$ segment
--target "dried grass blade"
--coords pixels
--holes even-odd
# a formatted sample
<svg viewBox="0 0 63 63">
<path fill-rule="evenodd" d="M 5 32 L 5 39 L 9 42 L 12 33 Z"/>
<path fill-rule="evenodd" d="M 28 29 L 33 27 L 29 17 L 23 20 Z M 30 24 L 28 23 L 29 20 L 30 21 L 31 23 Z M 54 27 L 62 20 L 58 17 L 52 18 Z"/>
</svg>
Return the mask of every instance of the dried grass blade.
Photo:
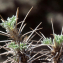
<svg viewBox="0 0 63 63">
<path fill-rule="evenodd" d="M 0 55 L 10 54 L 14 54 L 14 52 L 12 51 L 7 51 L 9 52 L 0 53 Z"/>
<path fill-rule="evenodd" d="M 53 36 L 54 34 L 54 29 L 52 19 L 51 17 L 52 28 L 53 32 Z"/>
<path fill-rule="evenodd" d="M 25 17 L 19 29 L 19 34 L 20 32 L 20 31 L 26 19 L 33 7 L 28 11 L 28 12 Z"/>
<path fill-rule="evenodd" d="M 37 43 L 42 42 L 40 41 L 44 38 L 42 36 L 38 41 Z"/>
<path fill-rule="evenodd" d="M 32 32 L 34 31 L 30 31 L 22 35 L 22 37 Z M 39 30 L 39 29 L 36 29 L 36 31 Z M 43 28 L 39 28 L 41 29 Z"/>
<path fill-rule="evenodd" d="M 30 42 L 31 40 L 36 34 L 35 34 L 27 41 Z"/>
<path fill-rule="evenodd" d="M 38 52 L 30 58 L 27 62 L 28 62 L 33 59 L 33 58 L 39 54 L 39 52 Z"/>
<path fill-rule="evenodd" d="M 22 22 L 18 22 L 17 25 L 18 25 L 24 21 L 20 21 Z"/>
<path fill-rule="evenodd" d="M 33 5 L 26 15 L 23 21 L 25 21 L 27 17 L 31 11 L 33 7 Z"/>
<path fill-rule="evenodd" d="M 30 51 L 31 49 L 35 49 L 35 48 L 43 46 L 47 46 L 47 44 L 42 44 L 38 45 L 33 45 L 35 46 L 28 50 Z M 51 46 L 53 45 L 48 45 Z"/>
<path fill-rule="evenodd" d="M 38 36 L 42 37 L 39 33 L 35 31 L 35 32 Z M 29 29 L 34 30 L 32 28 Z M 41 27 L 41 29 L 42 29 L 42 28 Z"/>
<path fill-rule="evenodd" d="M 0 31 L 0 35 L 8 36 L 9 37 L 11 35 L 2 31 Z"/>
<path fill-rule="evenodd" d="M 25 23 L 19 33 L 19 35 L 20 35 L 26 25 Z"/>
<path fill-rule="evenodd" d="M 19 29 L 19 32 L 17 33 L 20 33 L 20 29 L 21 30 L 23 25 L 25 21 L 23 21 Z"/>
<path fill-rule="evenodd" d="M 13 40 L 2 40 L 4 41 L 0 41 L 0 42 L 4 43 L 2 42 L 11 42 Z"/>
<path fill-rule="evenodd" d="M 1 14 L 0 16 L 2 21 L 4 22 L 6 21 L 2 18 Z"/>
<path fill-rule="evenodd" d="M 30 43 L 29 44 L 27 47 L 28 49 L 31 45 L 32 46 L 33 41 Z"/>
<path fill-rule="evenodd" d="M 39 33 L 43 36 L 44 40 L 46 37 L 40 32 Z"/>
<path fill-rule="evenodd" d="M 16 17 L 16 29 L 17 27 L 17 23 L 19 11 L 19 7 L 17 8 Z"/>
<path fill-rule="evenodd" d="M 52 52 L 53 48 L 48 45 L 47 45 L 51 50 Z"/>
<path fill-rule="evenodd" d="M 48 54 L 49 52 L 45 54 L 44 54 L 40 56 L 39 56 L 33 60 L 30 61 L 30 63 L 31 63 L 41 57 Z"/>
<path fill-rule="evenodd" d="M 27 40 L 26 39 L 26 43 L 33 34 L 36 30 L 40 25 L 41 25 L 42 21 L 32 32 L 29 36 Z"/>
</svg>

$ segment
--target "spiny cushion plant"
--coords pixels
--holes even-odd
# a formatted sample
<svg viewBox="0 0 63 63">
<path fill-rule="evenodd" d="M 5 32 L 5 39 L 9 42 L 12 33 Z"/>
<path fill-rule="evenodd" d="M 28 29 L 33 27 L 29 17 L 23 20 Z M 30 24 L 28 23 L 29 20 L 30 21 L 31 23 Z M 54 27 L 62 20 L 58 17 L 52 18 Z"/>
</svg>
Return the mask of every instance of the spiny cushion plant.
<svg viewBox="0 0 63 63">
<path fill-rule="evenodd" d="M 18 14 L 18 8 L 17 11 L 16 16 L 13 15 L 10 19 L 9 16 L 5 22 L 2 18 L 1 21 L 2 19 L 2 23 L 0 23 L 0 24 L 4 29 L 5 27 L 6 32 L 0 31 L 0 34 L 3 35 L 8 36 L 11 40 L 0 41 L 1 42 L 10 42 L 5 45 L 8 46 L 4 48 L 9 51 L 6 53 L 6 52 L 2 54 L 0 54 L 0 55 L 7 54 L 13 54 L 13 56 L 9 58 L 11 58 L 11 60 L 10 61 L 14 63 L 34 63 L 32 62 L 38 59 L 41 60 L 38 58 L 40 58 L 45 55 L 46 56 L 48 56 L 47 59 L 49 57 L 47 54 L 51 54 L 52 56 L 53 54 L 53 58 L 51 59 L 55 59 L 53 61 L 55 62 L 53 63 L 57 63 L 61 55 L 62 51 L 63 36 L 62 34 L 60 35 L 58 35 L 54 33 L 53 34 L 54 37 L 53 40 L 50 38 L 45 38 L 45 37 L 42 33 L 41 35 L 36 32 L 36 30 L 40 30 L 38 29 L 37 29 L 41 23 L 33 30 L 32 28 L 32 31 L 28 32 L 24 34 L 22 34 L 22 32 L 26 24 L 24 24 L 25 20 L 32 8 L 31 8 L 25 17 L 23 21 L 18 23 L 17 24 Z M 31 56 L 31 51 L 33 54 L 33 50 L 38 47 L 43 46 L 41 45 L 45 46 L 43 45 L 47 45 L 51 50 L 46 54 L 46 53 L 45 50 L 43 55 L 43 51 L 39 51 L 38 53 L 35 51 L 34 50 L 34 55 Z M 35 35 L 33 35 L 34 32 L 40 36 L 41 38 L 40 37 L 39 41 L 36 41 L 37 42 L 41 41 L 39 42 L 41 42 L 43 43 L 36 45 L 31 44 L 34 42 L 31 40 Z M 21 23 L 21 25 L 19 29 L 17 29 L 17 25 L 20 24 Z M 28 34 L 31 33 L 28 37 L 27 38 L 27 34 Z M 39 56 L 38 55 L 38 54 L 42 54 Z M 43 38 L 43 41 L 40 40 L 42 40 Z M 38 56 L 37 58 L 35 57 Z M 41 63 L 41 61 L 39 62 Z"/>
<path fill-rule="evenodd" d="M 16 16 L 13 15 L 10 19 L 8 16 L 7 21 L 5 21 L 2 19 L 1 18 L 2 22 L 1 24 L 0 22 L 0 25 L 4 28 L 5 28 L 7 33 L 6 33 L 2 31 L 0 31 L 1 33 L 0 34 L 2 35 L 4 35 L 10 37 L 11 41 L 10 39 L 10 43 L 8 43 L 6 49 L 9 48 L 11 52 L 10 53 L 12 52 L 13 56 L 15 56 L 15 58 L 18 59 L 18 62 L 22 62 L 17 58 L 16 57 L 16 55 L 18 55 L 20 59 L 20 54 L 24 54 L 25 52 L 26 47 L 27 49 L 27 44 L 25 43 L 27 39 L 24 39 L 27 37 L 23 37 L 26 35 L 26 32 L 24 36 L 20 36 L 23 34 L 21 33 L 24 27 L 23 22 L 24 24 L 24 21 L 20 22 L 22 23 L 20 29 L 19 27 L 19 31 L 17 28 L 17 24 L 20 24 L 16 22 L 18 18 L 18 8 L 17 11 Z M 32 7 L 30 10 L 31 12 Z M 29 33 L 29 32 L 28 31 L 28 33 Z M 2 33 L 3 33 L 4 34 L 2 34 Z M 5 42 L 5 41 L 4 40 L 4 42 Z M 25 60 L 25 57 L 24 58 Z M 14 62 L 15 62 L 15 61 L 14 60 Z"/>
<path fill-rule="evenodd" d="M 30 51 L 30 49 L 32 49 L 34 47 L 31 45 L 32 43 L 31 39 L 36 35 L 33 35 L 34 32 L 36 32 L 37 30 L 42 29 L 42 28 L 37 29 L 41 25 L 41 23 L 35 29 L 24 34 L 22 34 L 22 32 L 26 24 L 23 23 L 24 23 L 28 15 L 33 7 L 29 10 L 29 12 L 26 14 L 26 16 L 25 16 L 24 20 L 18 23 L 17 23 L 17 19 L 18 19 L 18 8 L 16 13 L 16 16 L 13 15 L 10 19 L 9 16 L 6 21 L 3 18 L 1 19 L 2 20 L 2 23 L 0 23 L 1 26 L 6 30 L 6 32 L 0 31 L 0 35 L 3 35 L 9 37 L 9 39 L 8 40 L 0 41 L 0 42 L 6 42 L 6 45 L 7 47 L 4 47 L 6 50 L 8 50 L 8 52 L 5 52 L 1 54 L 0 55 L 4 55 L 4 54 L 12 54 L 14 56 L 10 57 L 10 61 L 15 63 L 22 63 L 23 62 L 23 63 L 27 63 L 27 61 L 28 61 L 28 63 L 30 63 L 30 61 L 28 61 L 30 58 L 33 59 L 34 57 L 29 56 L 31 55 L 31 52 L 32 50 Z M 17 27 L 18 24 L 21 24 L 21 25 L 19 29 Z M 27 34 L 30 34 L 28 37 Z M 14 60 L 14 57 L 17 61 Z M 9 40 L 9 39 L 11 39 Z M 9 42 L 7 43 L 7 42 Z M 30 53 L 28 54 L 28 53 Z M 31 43 L 30 42 L 31 42 Z M 2 47 L 2 46 L 1 46 Z M 12 60 L 12 61 L 11 60 Z M 4 61 L 5 62 L 5 61 Z"/>
<path fill-rule="evenodd" d="M 52 41 L 51 38 L 46 38 L 42 40 L 44 41 L 40 41 L 45 45 L 45 44 L 51 49 L 51 53 L 53 56 L 52 60 L 53 58 L 53 63 L 58 63 L 59 60 L 62 53 L 63 44 L 62 46 L 63 40 L 63 36 L 61 32 L 61 35 L 56 35 L 58 34 L 53 33 L 54 38 L 53 39 Z M 53 23 L 52 24 L 53 26 Z M 53 28 L 53 30 L 54 30 L 54 29 Z"/>
</svg>

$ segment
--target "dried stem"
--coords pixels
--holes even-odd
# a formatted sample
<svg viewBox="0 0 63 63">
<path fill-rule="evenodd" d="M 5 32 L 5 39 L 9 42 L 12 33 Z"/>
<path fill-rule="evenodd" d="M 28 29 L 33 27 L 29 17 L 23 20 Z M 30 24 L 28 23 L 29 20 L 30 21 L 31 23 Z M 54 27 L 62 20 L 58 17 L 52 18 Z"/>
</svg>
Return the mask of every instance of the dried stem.
<svg viewBox="0 0 63 63">
<path fill-rule="evenodd" d="M 0 31 L 0 35 L 8 36 L 9 37 L 11 35 L 2 31 Z"/>
<path fill-rule="evenodd" d="M 33 34 L 36 30 L 40 25 L 41 25 L 42 21 L 33 31 L 29 36 L 27 40 L 26 41 L 27 43 L 29 39 Z"/>
<path fill-rule="evenodd" d="M 26 19 L 33 7 L 28 11 L 28 12 L 25 17 L 19 29 L 19 34 L 20 32 L 20 31 Z"/>
</svg>

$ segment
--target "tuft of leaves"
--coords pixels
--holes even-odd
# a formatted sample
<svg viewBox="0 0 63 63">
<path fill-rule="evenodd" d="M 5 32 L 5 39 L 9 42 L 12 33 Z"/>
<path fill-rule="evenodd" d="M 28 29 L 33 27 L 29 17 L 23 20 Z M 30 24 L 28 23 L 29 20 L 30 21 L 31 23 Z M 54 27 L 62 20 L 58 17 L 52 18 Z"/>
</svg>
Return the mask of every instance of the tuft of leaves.
<svg viewBox="0 0 63 63">
<path fill-rule="evenodd" d="M 63 35 L 60 35 L 54 34 L 54 40 L 53 38 L 54 44 L 55 47 L 59 47 L 63 41 Z"/>
<path fill-rule="evenodd" d="M 54 41 L 58 43 L 60 45 L 63 41 L 63 35 L 56 35 L 55 33 L 54 37 Z"/>
<path fill-rule="evenodd" d="M 22 50 L 27 48 L 27 47 L 26 43 L 20 43 L 20 47 L 17 43 L 16 45 L 15 42 L 10 42 L 12 43 L 9 43 L 7 47 L 11 48 L 15 50 L 21 50 L 22 52 Z"/>
<path fill-rule="evenodd" d="M 15 27 L 16 21 L 16 16 L 13 15 L 10 19 L 8 16 L 7 21 L 3 21 L 2 19 L 1 27 L 2 26 L 6 29 L 10 28 L 12 31 Z"/>
<path fill-rule="evenodd" d="M 52 42 L 51 38 L 46 38 L 42 41 L 43 43 L 44 44 L 52 44 Z"/>
</svg>

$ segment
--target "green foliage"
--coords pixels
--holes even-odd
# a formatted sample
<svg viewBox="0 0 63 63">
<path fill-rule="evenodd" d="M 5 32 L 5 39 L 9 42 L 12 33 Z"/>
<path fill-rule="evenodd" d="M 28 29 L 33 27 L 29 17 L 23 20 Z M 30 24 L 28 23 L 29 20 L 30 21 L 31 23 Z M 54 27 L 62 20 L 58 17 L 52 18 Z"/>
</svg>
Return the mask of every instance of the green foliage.
<svg viewBox="0 0 63 63">
<path fill-rule="evenodd" d="M 2 21 L 1 25 L 6 29 L 10 28 L 11 30 L 15 28 L 16 18 L 17 17 L 13 15 L 10 19 L 8 16 L 7 21 Z"/>
<path fill-rule="evenodd" d="M 51 38 L 46 38 L 41 42 L 44 44 L 49 44 L 54 46 L 57 47 L 58 45 L 58 48 L 63 41 L 63 35 L 60 35 L 54 34 L 54 40 L 53 38 L 54 45 L 53 44 Z"/>
<path fill-rule="evenodd" d="M 46 38 L 43 40 L 43 44 L 52 44 L 52 42 L 51 38 Z"/>
<path fill-rule="evenodd" d="M 20 50 L 26 49 L 27 48 L 26 43 L 20 43 Z"/>
<path fill-rule="evenodd" d="M 63 41 L 63 35 L 60 35 L 54 34 L 54 42 L 56 42 L 59 46 Z"/>
<path fill-rule="evenodd" d="M 15 42 L 12 42 L 8 44 L 10 45 L 6 46 L 15 50 L 21 49 L 19 50 L 23 51 L 22 50 L 27 48 L 26 44 L 22 43 L 20 43 L 20 48 L 18 44 L 15 44 Z"/>
</svg>

